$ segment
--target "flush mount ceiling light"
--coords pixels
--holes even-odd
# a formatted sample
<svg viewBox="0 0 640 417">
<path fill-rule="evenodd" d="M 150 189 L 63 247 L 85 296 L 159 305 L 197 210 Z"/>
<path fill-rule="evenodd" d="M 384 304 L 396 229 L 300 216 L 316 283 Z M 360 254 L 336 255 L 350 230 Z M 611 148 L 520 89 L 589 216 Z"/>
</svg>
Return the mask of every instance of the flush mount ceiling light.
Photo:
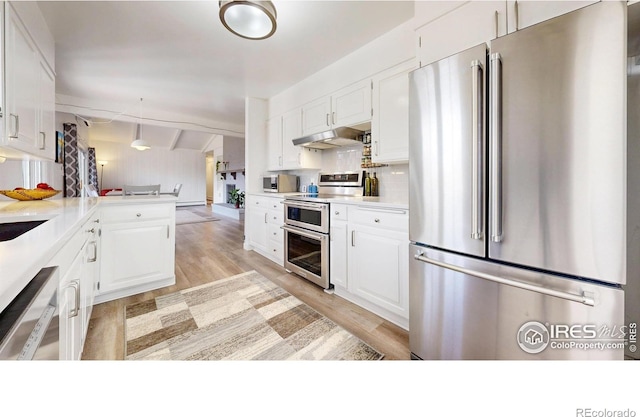
<svg viewBox="0 0 640 417">
<path fill-rule="evenodd" d="M 232 0 L 228 1 L 219 1 L 220 10 L 219 15 L 224 26 L 233 33 L 243 38 L 256 40 L 265 39 L 271 36 L 276 30 L 276 19 L 277 15 L 275 7 L 271 1 L 253 1 Z"/>
<path fill-rule="evenodd" d="M 150 149 L 149 144 L 144 140 L 142 138 L 141 115 L 142 99 L 141 97 L 140 102 L 140 107 L 135 140 L 132 142 L 130 146 L 136 149 L 141 151 L 145 150 Z"/>
</svg>

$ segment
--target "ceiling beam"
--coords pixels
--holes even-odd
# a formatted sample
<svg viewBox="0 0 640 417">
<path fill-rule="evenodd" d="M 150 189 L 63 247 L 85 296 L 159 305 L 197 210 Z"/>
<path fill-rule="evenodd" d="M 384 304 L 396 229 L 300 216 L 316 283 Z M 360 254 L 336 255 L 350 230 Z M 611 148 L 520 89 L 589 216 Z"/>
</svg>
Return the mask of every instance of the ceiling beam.
<svg viewBox="0 0 640 417">
<path fill-rule="evenodd" d="M 183 132 L 183 130 L 179 129 L 178 128 L 175 132 L 171 142 L 169 146 L 169 151 L 174 150 L 177 143 L 179 139 Z"/>
<path fill-rule="evenodd" d="M 208 139 L 208 140 L 205 144 L 203 148 L 201 150 L 202 153 L 206 153 L 207 149 L 209 146 L 218 135 L 214 134 Z"/>
</svg>

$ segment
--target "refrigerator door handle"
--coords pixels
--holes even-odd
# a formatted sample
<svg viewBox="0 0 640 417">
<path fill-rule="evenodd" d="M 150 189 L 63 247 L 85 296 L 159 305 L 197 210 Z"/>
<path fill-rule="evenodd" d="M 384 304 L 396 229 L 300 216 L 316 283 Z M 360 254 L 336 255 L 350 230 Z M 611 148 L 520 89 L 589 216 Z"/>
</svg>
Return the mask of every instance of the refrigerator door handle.
<svg viewBox="0 0 640 417">
<path fill-rule="evenodd" d="M 589 306 L 595 306 L 595 301 L 593 297 L 593 293 L 583 291 L 581 295 L 574 294 L 538 286 L 488 274 L 431 259 L 425 256 L 420 252 L 414 256 L 414 259 L 423 262 L 454 271 L 486 280 L 523 289 L 580 303 Z"/>
<path fill-rule="evenodd" d="M 491 95 L 490 100 L 491 104 L 490 163 L 490 170 L 491 174 L 490 189 L 491 196 L 490 200 L 491 208 L 491 241 L 498 243 L 503 240 L 502 221 L 502 111 L 502 95 L 501 82 L 502 78 L 501 65 L 501 57 L 499 53 L 493 53 L 490 58 L 491 86 Z"/>
<path fill-rule="evenodd" d="M 471 61 L 472 73 L 472 177 L 472 226 L 471 239 L 483 240 L 483 226 L 482 221 L 483 217 L 482 208 L 483 204 L 482 185 L 482 178 L 483 166 L 482 162 L 483 154 L 482 152 L 484 140 L 483 104 L 484 100 L 483 89 L 483 67 L 481 61 L 477 60 Z"/>
</svg>

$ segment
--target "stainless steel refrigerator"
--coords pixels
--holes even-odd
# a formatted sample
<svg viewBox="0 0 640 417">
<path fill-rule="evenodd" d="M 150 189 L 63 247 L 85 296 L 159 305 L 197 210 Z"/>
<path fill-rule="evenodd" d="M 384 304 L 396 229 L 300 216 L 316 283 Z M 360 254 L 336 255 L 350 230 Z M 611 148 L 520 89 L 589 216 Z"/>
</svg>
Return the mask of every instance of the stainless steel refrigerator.
<svg viewBox="0 0 640 417">
<path fill-rule="evenodd" d="M 410 76 L 410 348 L 414 359 L 623 359 L 629 335 L 625 330 L 624 293 L 628 280 L 638 280 L 638 271 L 626 252 L 638 238 L 640 221 L 627 193 L 627 175 L 639 161 L 628 162 L 626 127 L 627 13 L 625 2 L 601 2 L 483 44 L 415 70 Z"/>
</svg>

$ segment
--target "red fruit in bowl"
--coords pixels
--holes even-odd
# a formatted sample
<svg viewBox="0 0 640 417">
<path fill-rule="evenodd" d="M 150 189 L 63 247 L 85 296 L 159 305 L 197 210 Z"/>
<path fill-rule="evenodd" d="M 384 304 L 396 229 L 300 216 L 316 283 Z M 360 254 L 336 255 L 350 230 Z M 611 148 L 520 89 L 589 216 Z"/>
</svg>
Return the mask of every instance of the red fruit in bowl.
<svg viewBox="0 0 640 417">
<path fill-rule="evenodd" d="M 39 183 L 38 185 L 37 183 L 37 188 L 42 189 L 46 189 L 50 186 L 46 183 Z"/>
<path fill-rule="evenodd" d="M 22 187 L 18 187 L 14 188 L 14 190 L 24 190 L 24 188 Z"/>
</svg>

